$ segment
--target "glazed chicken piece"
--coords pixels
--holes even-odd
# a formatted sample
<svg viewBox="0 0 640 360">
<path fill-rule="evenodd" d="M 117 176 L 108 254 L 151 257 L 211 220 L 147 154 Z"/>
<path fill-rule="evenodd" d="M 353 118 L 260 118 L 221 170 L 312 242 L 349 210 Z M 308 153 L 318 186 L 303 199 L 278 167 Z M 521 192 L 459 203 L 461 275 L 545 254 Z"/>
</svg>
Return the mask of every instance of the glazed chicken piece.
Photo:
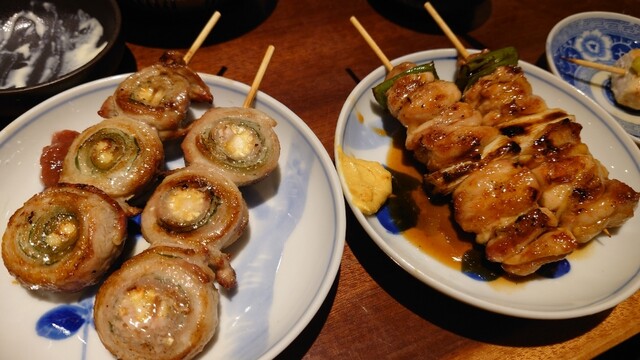
<svg viewBox="0 0 640 360">
<path fill-rule="evenodd" d="M 499 67 L 492 73 L 483 77 L 465 91 L 463 101 L 469 103 L 473 108 L 478 110 L 483 115 L 483 124 L 494 126 L 511 119 L 544 111 L 547 107 L 543 99 L 533 94 L 531 85 L 526 78 L 524 72 L 520 67 L 506 66 Z"/>
<path fill-rule="evenodd" d="M 496 126 L 501 132 L 520 145 L 519 162 L 530 167 L 535 167 L 537 162 L 543 161 L 549 156 L 553 156 L 570 151 L 576 153 L 589 154 L 588 148 L 581 142 L 580 133 L 582 126 L 575 121 L 575 117 L 560 109 L 549 109 L 542 112 L 513 119 Z"/>
<path fill-rule="evenodd" d="M 619 226 L 632 216 L 639 194 L 627 185 L 615 179 L 609 179 L 608 171 L 590 152 L 587 145 L 581 141 L 580 134 L 582 127 L 569 115 L 564 116 L 562 111 L 557 110 L 552 117 L 549 112 L 544 113 L 547 121 L 538 123 L 530 120 L 536 117 L 532 116 L 511 122 L 507 128 L 514 130 L 513 126 L 517 123 L 521 126 L 528 122 L 532 126 L 523 126 L 520 135 L 512 137 L 522 145 L 522 151 L 519 157 L 521 163 L 529 167 L 536 176 L 543 189 L 539 203 L 552 210 L 559 218 L 559 226 L 570 229 L 579 243 L 586 243 L 606 229 Z"/>
<path fill-rule="evenodd" d="M 454 191 L 452 195 L 455 219 L 464 231 L 477 233 L 476 241 L 483 244 L 493 237 L 496 228 L 506 226 L 520 216 L 538 207 L 537 203 L 540 193 L 540 185 L 534 175 L 528 168 L 520 166 L 511 159 L 501 159 L 492 162 L 470 174 Z"/>
<path fill-rule="evenodd" d="M 499 130 L 494 127 L 481 125 L 482 118 L 479 113 L 466 103 L 456 102 L 429 121 L 425 122 L 408 132 L 405 146 L 408 150 L 413 151 L 417 160 L 426 165 L 429 171 L 436 171 L 463 161 L 477 161 L 481 159 L 482 151 L 490 142 L 500 135 Z"/>
<path fill-rule="evenodd" d="M 386 80 L 390 79 L 400 74 L 405 71 L 413 68 L 417 66 L 417 64 L 415 63 L 406 61 L 399 64 L 395 66 L 389 71 L 387 73 L 385 77 L 385 81 Z M 434 77 L 429 81 L 432 81 L 436 78 Z"/>
<path fill-rule="evenodd" d="M 608 172 L 592 155 L 580 137 L 581 126 L 573 116 L 560 109 L 549 109 L 541 98 L 535 95 L 522 70 L 516 66 L 501 66 L 466 87 L 463 94 L 450 82 L 434 79 L 424 74 L 410 74 L 396 80 L 387 93 L 387 108 L 407 129 L 406 147 L 427 169 L 424 179 L 434 193 L 451 195 L 455 220 L 464 231 L 475 233 L 477 242 L 485 245 L 486 259 L 499 263 L 507 273 L 519 276 L 530 275 L 546 263 L 558 261 L 608 228 L 619 226 L 632 216 L 640 195 L 626 184 L 608 178 Z M 393 76 L 405 71 L 408 65 L 404 63 L 402 68 L 391 70 Z"/>
<path fill-rule="evenodd" d="M 565 224 L 572 232 L 579 243 L 586 243 L 607 229 L 621 226 L 626 221 L 634 215 L 634 210 L 640 198 L 640 194 L 626 184 L 616 179 L 608 179 L 604 184 L 604 190 L 597 196 L 589 196 L 585 197 L 577 191 L 573 191 L 571 200 L 566 211 L 561 214 L 560 223 Z"/>
<path fill-rule="evenodd" d="M 435 171 L 465 160 L 478 160 L 483 148 L 499 134 L 498 130 L 492 127 L 481 125 L 482 117 L 480 113 L 468 105 L 459 101 L 462 95 L 460 91 L 453 83 L 436 79 L 433 73 L 426 72 L 417 74 L 412 74 L 399 78 L 390 88 L 387 93 L 387 105 L 390 113 L 400 121 L 407 129 L 406 148 L 414 152 L 419 161 L 427 165 L 429 171 Z M 391 70 L 386 78 L 391 78 L 416 65 L 411 63 L 402 63 Z"/>
<path fill-rule="evenodd" d="M 552 228 L 545 232 L 525 247 L 517 254 L 509 258 L 502 261 L 502 267 L 508 274 L 520 276 L 526 276 L 532 274 L 545 264 L 556 262 L 563 259 L 577 248 L 577 244 L 571 232 L 566 229 L 558 228 Z M 488 259 L 492 260 L 491 253 L 491 246 L 487 246 L 487 255 Z"/>
<path fill-rule="evenodd" d="M 425 174 L 424 179 L 425 182 L 434 194 L 449 195 L 470 175 L 474 172 L 484 167 L 494 161 L 502 159 L 512 159 L 519 154 L 520 148 L 518 144 L 505 136 L 497 136 L 482 149 L 478 160 L 474 159 L 465 160 L 433 172 Z"/>
<path fill-rule="evenodd" d="M 158 63 L 145 68 L 129 76 L 119 85 L 114 94 L 106 99 L 98 113 L 101 117 L 108 118 L 120 115 L 130 117 L 154 126 L 163 140 L 182 136 L 188 123 L 187 114 L 191 102 L 213 103 L 213 97 L 208 87 L 198 75 L 190 69 L 182 59 L 182 53 L 170 51 L 163 54 Z"/>
<path fill-rule="evenodd" d="M 435 79 L 432 73 L 428 72 L 425 73 L 413 74 L 402 77 L 393 84 L 387 93 L 387 105 L 391 114 L 403 124 L 409 133 L 416 127 L 438 115 L 460 100 L 462 94 L 453 83 Z"/>
</svg>

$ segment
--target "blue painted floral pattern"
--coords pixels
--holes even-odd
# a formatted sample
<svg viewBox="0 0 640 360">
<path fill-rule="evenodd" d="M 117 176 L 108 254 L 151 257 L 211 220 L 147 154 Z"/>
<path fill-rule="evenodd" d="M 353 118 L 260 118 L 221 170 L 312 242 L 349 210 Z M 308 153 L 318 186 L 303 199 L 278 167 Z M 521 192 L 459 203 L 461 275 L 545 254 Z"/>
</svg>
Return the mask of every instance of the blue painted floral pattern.
<svg viewBox="0 0 640 360">
<path fill-rule="evenodd" d="M 584 59 L 592 61 L 605 61 L 613 59 L 611 49 L 613 43 L 612 38 L 598 30 L 588 30 L 576 37 L 575 43 L 575 47 L 582 55 Z"/>
<path fill-rule="evenodd" d="M 93 323 L 93 310 L 94 296 L 90 296 L 74 304 L 66 304 L 60 305 L 44 313 L 37 322 L 35 328 L 37 334 L 42 337 L 52 340 L 66 340 L 76 335 L 81 329 L 83 333 L 77 336 L 81 339 L 81 360 L 87 359 L 87 351 L 89 330 Z"/>
<path fill-rule="evenodd" d="M 92 325 L 93 297 L 82 300 L 76 304 L 66 304 L 58 306 L 54 308 L 42 315 L 36 324 L 36 331 L 39 336 L 54 340 L 63 340 L 76 334 L 81 327 Z"/>
<path fill-rule="evenodd" d="M 636 136 L 640 136 L 640 126 L 637 119 L 640 113 L 618 105 L 611 90 L 610 81 L 601 82 L 602 77 L 594 79 L 599 71 L 591 68 L 577 65 L 566 60 L 566 58 L 577 58 L 613 66 L 619 58 L 633 49 L 640 48 L 640 24 L 629 22 L 621 19 L 609 18 L 583 18 L 567 24 L 556 33 L 550 40 L 548 47 L 553 64 L 557 70 L 557 75 L 596 101 L 613 115 L 627 132 Z"/>
</svg>

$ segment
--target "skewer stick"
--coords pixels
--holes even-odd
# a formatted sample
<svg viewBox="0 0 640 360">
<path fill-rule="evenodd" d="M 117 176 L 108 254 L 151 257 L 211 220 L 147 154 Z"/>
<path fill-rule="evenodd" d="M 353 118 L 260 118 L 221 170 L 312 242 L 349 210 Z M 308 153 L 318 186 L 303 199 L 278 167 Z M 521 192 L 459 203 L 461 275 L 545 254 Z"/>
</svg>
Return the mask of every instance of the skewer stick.
<svg viewBox="0 0 640 360">
<path fill-rule="evenodd" d="M 580 59 L 563 57 L 563 59 L 578 65 L 588 67 L 595 69 L 613 73 L 615 74 L 624 75 L 626 74 L 626 70 L 622 68 L 594 62 Z"/>
<path fill-rule="evenodd" d="M 246 108 L 250 107 L 252 103 L 257 92 L 268 65 L 275 49 L 273 45 L 269 45 L 266 52 L 261 64 L 255 77 L 250 90 L 243 104 L 243 107 Z"/>
<path fill-rule="evenodd" d="M 215 11 L 214 13 L 193 43 L 188 51 L 183 58 L 184 62 L 188 64 L 191 59 L 196 52 L 202 44 L 206 38 L 221 16 L 220 11 Z"/>
<path fill-rule="evenodd" d="M 469 58 L 469 53 L 441 17 L 430 3 L 431 2 L 425 2 L 424 6 L 431 16 L 455 47 L 460 55 L 465 59 Z"/>
<path fill-rule="evenodd" d="M 383 64 L 388 72 L 394 67 L 373 39 L 355 17 L 356 16 L 351 16 L 350 21 L 354 25 L 361 35 L 369 45 L 376 54 Z"/>
</svg>

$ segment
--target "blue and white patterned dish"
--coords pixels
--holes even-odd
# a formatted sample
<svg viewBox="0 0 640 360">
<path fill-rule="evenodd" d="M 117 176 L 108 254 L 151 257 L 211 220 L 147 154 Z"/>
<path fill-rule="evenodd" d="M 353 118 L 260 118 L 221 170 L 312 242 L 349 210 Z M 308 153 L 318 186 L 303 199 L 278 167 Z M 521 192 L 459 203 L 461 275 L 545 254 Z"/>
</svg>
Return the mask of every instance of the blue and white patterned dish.
<svg viewBox="0 0 640 360">
<path fill-rule="evenodd" d="M 546 46 L 546 55 L 549 66 L 553 73 L 569 83 L 594 100 L 613 116 L 632 137 L 636 143 L 640 144 L 640 110 L 635 110 L 623 107 L 616 103 L 610 87 L 610 73 L 574 64 L 562 58 L 577 58 L 608 65 L 613 65 L 623 55 L 635 48 L 640 48 L 640 19 L 625 15 L 607 12 L 584 12 L 567 17 L 554 26 L 547 37 Z"/>
<path fill-rule="evenodd" d="M 341 170 L 339 158 L 336 153 L 336 164 L 346 198 L 355 216 L 376 245 L 405 270 L 420 281 L 454 298 L 486 310 L 518 317 L 542 319 L 564 319 L 585 316 L 609 309 L 635 293 L 640 287 L 640 247 L 637 240 L 640 229 L 640 213 L 632 218 L 609 237 L 600 235 L 586 246 L 567 257 L 572 270 L 560 278 L 542 278 L 506 286 L 498 286 L 486 281 L 479 281 L 427 254 L 402 235 L 388 230 L 383 211 L 374 216 L 365 216 L 353 203 Z M 640 187 L 640 150 L 618 123 L 592 100 L 548 72 L 525 62 L 520 63 L 535 93 L 545 99 L 549 107 L 562 108 L 574 115 L 583 128 L 581 136 L 595 157 L 601 161 L 612 177 L 625 182 L 638 191 Z M 335 137 L 335 148 L 341 147 L 345 154 L 387 165 L 389 152 L 393 147 L 393 133 L 405 129 L 387 114 L 383 113 L 374 99 L 371 88 L 383 81 L 386 71 L 380 67 L 360 81 L 348 97 L 339 116 Z M 407 55 L 392 61 L 395 65 L 407 60 L 419 64 L 434 61 L 439 77 L 445 80 L 453 80 L 456 70 L 457 52 L 453 49 L 425 51 Z"/>
<path fill-rule="evenodd" d="M 261 182 L 241 189 L 249 207 L 250 218 L 248 231 L 228 249 L 238 278 L 238 289 L 230 293 L 221 290 L 218 332 L 199 359 L 272 359 L 297 337 L 317 312 L 334 282 L 343 253 L 346 225 L 344 200 L 339 180 L 332 162 L 324 147 L 304 121 L 283 105 L 262 92 L 257 93 L 255 107 L 279 121 L 275 129 L 282 146 L 278 171 Z M 100 360 L 114 358 L 103 346 L 92 324 L 93 292 L 89 291 L 71 295 L 35 294 L 24 289 L 15 282 L 4 266 L 0 266 L 0 310 L 3 321 L 0 344 L 3 359 L 41 359 Z M 0 132 L 0 156 L 3 172 L 0 182 L 3 194 L 0 200 L 0 233 L 4 233 L 8 219 L 26 200 L 41 189 L 39 158 L 43 146 L 48 145 L 54 132 L 65 129 L 80 131 L 99 120 L 97 110 L 108 95 L 112 94 L 125 75 L 121 75 L 88 83 L 62 93 L 40 104 L 17 119 Z M 216 107 L 241 106 L 249 90 L 247 85 L 217 76 L 200 74 L 214 94 Z M 168 167 L 175 168 L 185 165 L 179 153 L 170 153 Z M 144 240 L 135 235 L 135 254 L 147 246 Z M 199 116 L 205 109 L 193 107 L 191 116 Z"/>
</svg>

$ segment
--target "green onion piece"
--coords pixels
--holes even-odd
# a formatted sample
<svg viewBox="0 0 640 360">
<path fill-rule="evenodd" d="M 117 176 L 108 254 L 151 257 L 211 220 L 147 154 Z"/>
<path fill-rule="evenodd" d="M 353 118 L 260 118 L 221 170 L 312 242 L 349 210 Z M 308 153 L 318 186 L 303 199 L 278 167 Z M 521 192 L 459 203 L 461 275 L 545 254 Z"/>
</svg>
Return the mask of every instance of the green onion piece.
<svg viewBox="0 0 640 360">
<path fill-rule="evenodd" d="M 377 85 L 372 89 L 374 97 L 381 107 L 386 110 L 387 108 L 387 92 L 396 81 L 400 78 L 411 74 L 415 74 L 427 72 L 432 72 L 437 80 L 438 76 L 435 69 L 433 61 L 422 65 L 418 65 L 410 69 L 406 70 L 395 76 L 389 79 L 388 79 Z"/>
<path fill-rule="evenodd" d="M 460 67 L 455 82 L 459 89 L 463 91 L 476 82 L 481 77 L 493 73 L 498 67 L 502 66 L 511 65 L 516 66 L 518 63 L 518 55 L 517 50 L 513 47 L 507 47 L 482 54 L 474 57 L 465 64 Z"/>
</svg>

